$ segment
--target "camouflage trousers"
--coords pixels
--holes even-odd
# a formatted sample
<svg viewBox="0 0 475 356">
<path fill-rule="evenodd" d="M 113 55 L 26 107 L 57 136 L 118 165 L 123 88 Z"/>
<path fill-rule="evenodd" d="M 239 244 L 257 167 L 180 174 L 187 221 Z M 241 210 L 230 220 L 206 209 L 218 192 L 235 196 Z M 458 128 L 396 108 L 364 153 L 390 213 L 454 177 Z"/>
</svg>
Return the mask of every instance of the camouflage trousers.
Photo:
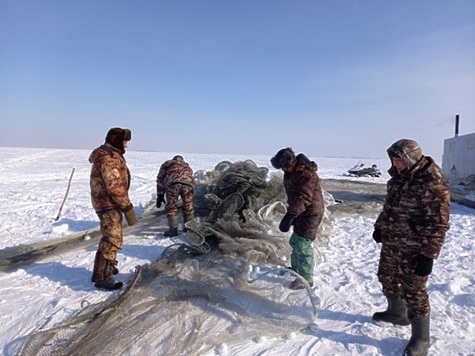
<svg viewBox="0 0 475 356">
<path fill-rule="evenodd" d="M 290 238 L 289 243 L 292 248 L 291 257 L 291 265 L 292 269 L 300 275 L 310 283 L 313 283 L 314 259 L 314 253 L 312 245 L 312 241 L 299 235 L 294 232 Z"/>
<path fill-rule="evenodd" d="M 102 253 L 104 258 L 111 261 L 115 261 L 116 259 L 117 252 L 122 249 L 123 242 L 122 219 L 123 219 L 122 214 L 119 209 L 112 209 L 107 211 L 98 213 L 98 216 L 100 220 L 100 228 L 102 235 L 101 239 L 98 246 L 98 252 Z"/>
<path fill-rule="evenodd" d="M 183 215 L 194 215 L 193 196 L 193 187 L 189 185 L 185 184 L 178 183 L 168 186 L 166 193 L 166 207 L 167 215 L 174 216 L 178 214 L 178 204 L 179 198 L 181 198 L 182 204 Z"/>
<path fill-rule="evenodd" d="M 384 294 L 395 294 L 401 296 L 406 303 L 408 311 L 408 318 L 411 320 L 423 318 L 430 315 L 430 308 L 429 299 L 426 288 L 428 277 L 420 277 L 415 274 L 416 262 L 415 260 L 418 253 L 413 251 L 405 251 L 399 246 L 392 245 L 383 242 L 380 257 L 377 275 Z"/>
</svg>

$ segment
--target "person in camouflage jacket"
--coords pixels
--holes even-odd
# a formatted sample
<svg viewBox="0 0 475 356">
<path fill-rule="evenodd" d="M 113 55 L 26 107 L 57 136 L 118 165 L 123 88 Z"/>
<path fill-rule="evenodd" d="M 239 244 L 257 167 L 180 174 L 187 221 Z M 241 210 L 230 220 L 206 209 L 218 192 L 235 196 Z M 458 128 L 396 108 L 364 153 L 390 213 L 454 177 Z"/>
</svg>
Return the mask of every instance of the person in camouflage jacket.
<svg viewBox="0 0 475 356">
<path fill-rule="evenodd" d="M 128 194 L 130 183 L 130 173 L 123 155 L 128 141 L 132 138 L 130 129 L 113 128 L 108 131 L 104 144 L 93 150 L 89 157 L 89 161 L 92 165 L 90 176 L 91 203 L 100 220 L 100 227 L 102 235 L 96 254 L 91 280 L 97 288 L 112 290 L 122 288 L 122 282 L 116 282 L 113 275 L 118 273 L 116 256 L 118 251 L 122 249 L 123 240 L 122 223 L 124 213 L 129 226 L 136 223 L 136 216 Z"/>
<path fill-rule="evenodd" d="M 193 171 L 187 162 L 185 162 L 182 156 L 176 155 L 170 160 L 168 160 L 161 165 L 156 179 L 157 197 L 157 208 L 161 207 L 162 203 L 166 203 L 166 209 L 169 228 L 163 235 L 169 237 L 178 235 L 178 202 L 181 197 L 184 224 L 194 218 L 194 207 L 193 203 L 194 183 Z"/>
<path fill-rule="evenodd" d="M 402 138 L 390 146 L 387 151 L 392 165 L 389 171 L 391 177 L 387 184 L 387 194 L 383 209 L 375 222 L 373 236 L 375 241 L 382 244 L 378 272 L 378 278 L 388 302 L 388 309 L 383 312 L 376 312 L 373 316 L 373 320 L 388 322 L 398 325 L 412 325 L 412 335 L 404 354 L 413 355 L 426 355 L 429 347 L 429 326 L 430 308 L 426 285 L 433 266 L 433 260 L 438 258 L 449 227 L 450 192 L 442 171 L 432 158 L 424 155 L 416 141 Z"/>
<path fill-rule="evenodd" d="M 284 173 L 284 185 L 287 196 L 287 211 L 278 228 L 283 232 L 288 232 L 293 224 L 293 232 L 290 238 L 289 242 L 292 248 L 290 268 L 304 278 L 313 287 L 314 253 L 312 243 L 316 238 L 318 230 L 324 215 L 324 206 L 323 195 L 320 183 L 320 179 L 317 173 L 317 164 L 301 153 L 296 156 L 291 148 L 283 148 L 271 159 L 272 166 L 277 169 L 282 169 Z M 302 289 L 306 286 L 299 277 L 290 284 L 290 289 Z"/>
</svg>

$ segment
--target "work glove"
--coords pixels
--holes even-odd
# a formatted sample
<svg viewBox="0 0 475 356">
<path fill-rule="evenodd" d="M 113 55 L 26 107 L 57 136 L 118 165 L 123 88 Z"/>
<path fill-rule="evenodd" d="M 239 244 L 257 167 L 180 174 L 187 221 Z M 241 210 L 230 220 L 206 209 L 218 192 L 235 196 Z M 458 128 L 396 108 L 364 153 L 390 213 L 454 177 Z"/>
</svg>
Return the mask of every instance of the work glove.
<svg viewBox="0 0 475 356">
<path fill-rule="evenodd" d="M 156 207 L 159 208 L 162 206 L 162 202 L 164 204 L 166 204 L 166 202 L 164 198 L 164 195 L 162 194 L 158 194 L 157 197 L 156 203 Z"/>
<path fill-rule="evenodd" d="M 380 243 L 382 242 L 381 231 L 379 228 L 374 228 L 373 235 L 372 233 L 372 238 L 373 238 L 375 242 Z"/>
<path fill-rule="evenodd" d="M 125 212 L 124 211 L 125 216 L 128 226 L 131 226 L 137 223 L 137 219 L 133 207 L 131 208 Z"/>
<path fill-rule="evenodd" d="M 286 213 L 282 219 L 279 225 L 279 230 L 283 232 L 288 232 L 296 216 L 292 214 L 288 213 Z"/>
<path fill-rule="evenodd" d="M 415 274 L 421 277 L 429 276 L 428 275 L 432 273 L 433 263 L 433 259 L 427 257 L 421 254 L 419 254 L 416 258 L 416 265 Z"/>
</svg>

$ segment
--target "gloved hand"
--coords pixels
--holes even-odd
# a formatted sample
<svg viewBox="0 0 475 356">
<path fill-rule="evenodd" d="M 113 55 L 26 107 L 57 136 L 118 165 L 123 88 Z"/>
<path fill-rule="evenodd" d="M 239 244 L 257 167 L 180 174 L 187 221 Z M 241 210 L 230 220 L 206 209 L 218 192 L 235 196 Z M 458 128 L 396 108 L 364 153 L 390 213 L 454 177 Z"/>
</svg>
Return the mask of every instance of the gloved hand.
<svg viewBox="0 0 475 356">
<path fill-rule="evenodd" d="M 279 225 L 279 230 L 283 232 L 288 232 L 296 216 L 292 214 L 288 213 L 286 213 L 282 219 Z"/>
<path fill-rule="evenodd" d="M 133 207 L 125 212 L 124 211 L 125 216 L 128 226 L 131 226 L 137 223 L 137 219 Z"/>
<path fill-rule="evenodd" d="M 381 231 L 379 228 L 374 228 L 373 235 L 372 233 L 372 238 L 373 238 L 375 242 L 380 243 L 382 242 Z"/>
<path fill-rule="evenodd" d="M 428 276 L 432 272 L 433 264 L 433 259 L 427 257 L 421 254 L 419 254 L 416 258 L 416 265 L 415 274 L 422 277 Z"/>
<path fill-rule="evenodd" d="M 166 204 L 166 202 L 164 198 L 164 195 L 162 194 L 158 194 L 157 197 L 156 203 L 156 207 L 159 208 L 162 206 L 162 202 L 164 204 Z"/>
</svg>

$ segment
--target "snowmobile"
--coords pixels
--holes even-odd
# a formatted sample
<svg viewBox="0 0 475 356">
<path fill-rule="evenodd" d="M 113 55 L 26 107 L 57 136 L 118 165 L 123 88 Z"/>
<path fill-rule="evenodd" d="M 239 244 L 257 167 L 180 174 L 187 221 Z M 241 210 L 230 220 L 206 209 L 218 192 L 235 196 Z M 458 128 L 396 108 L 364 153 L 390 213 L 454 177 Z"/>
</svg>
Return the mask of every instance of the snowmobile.
<svg viewBox="0 0 475 356">
<path fill-rule="evenodd" d="M 356 165 L 347 171 L 350 176 L 363 177 L 380 177 L 381 173 L 376 164 L 374 164 L 370 167 L 364 165 L 366 164 L 363 163 L 357 163 Z"/>
</svg>

